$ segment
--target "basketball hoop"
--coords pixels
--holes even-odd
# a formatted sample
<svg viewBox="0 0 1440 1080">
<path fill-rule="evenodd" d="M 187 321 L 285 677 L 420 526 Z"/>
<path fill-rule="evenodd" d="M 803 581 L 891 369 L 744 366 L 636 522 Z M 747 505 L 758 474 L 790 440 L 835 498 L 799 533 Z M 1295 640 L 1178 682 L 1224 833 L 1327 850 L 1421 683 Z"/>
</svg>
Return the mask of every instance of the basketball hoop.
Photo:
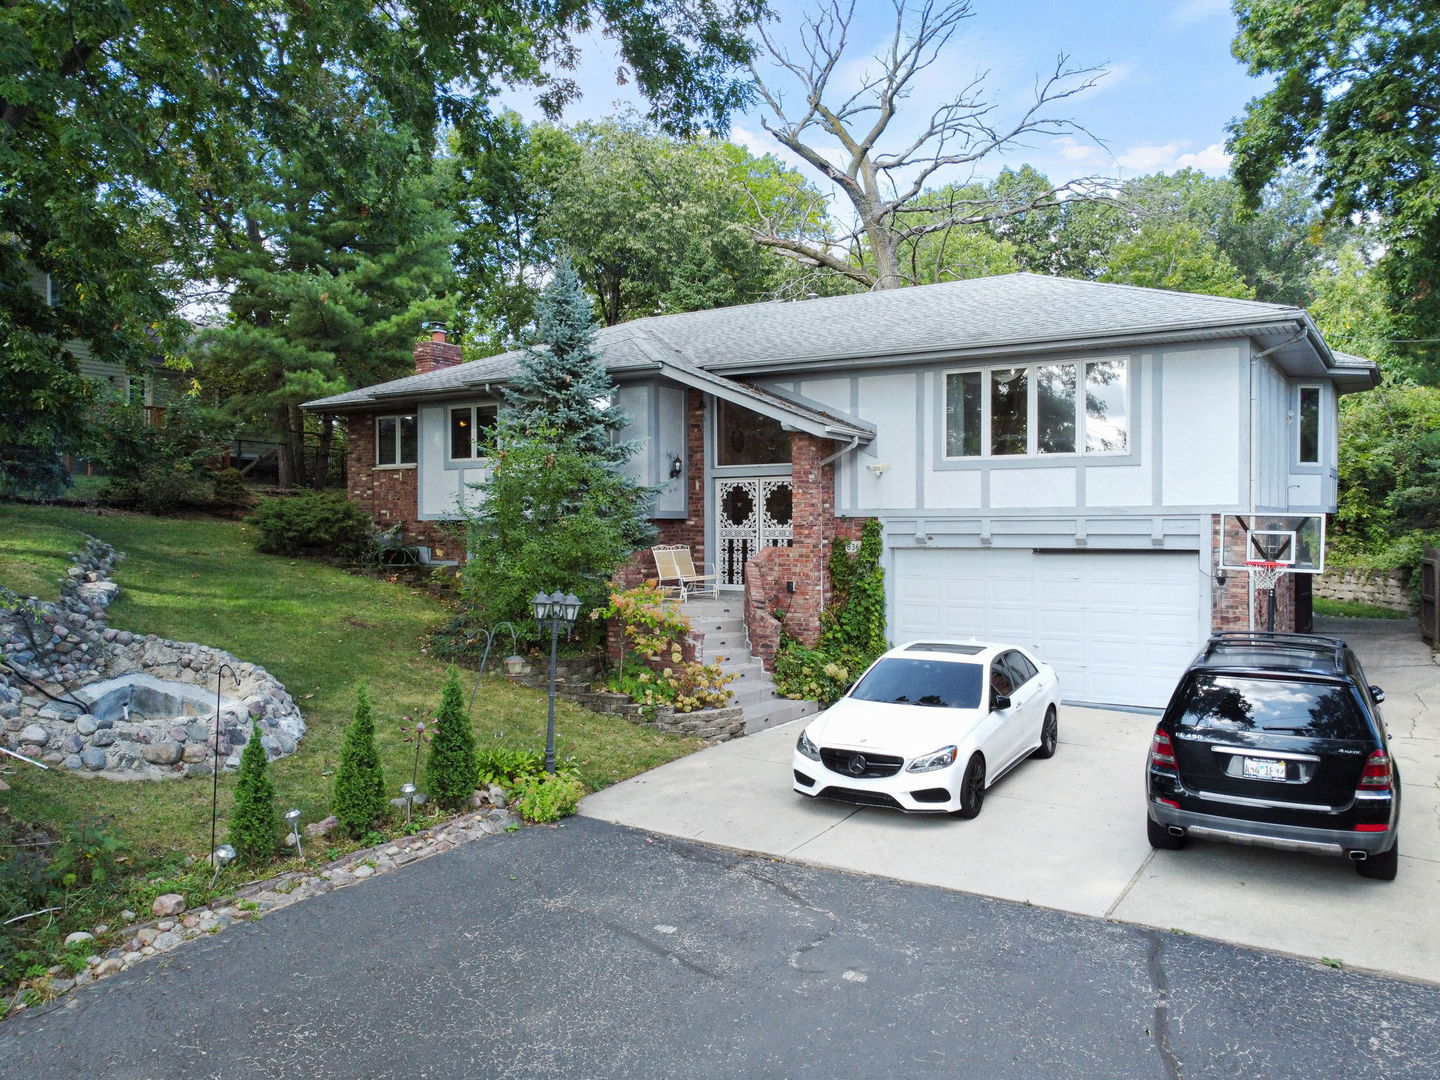
<svg viewBox="0 0 1440 1080">
<path fill-rule="evenodd" d="M 1278 582 L 1279 577 L 1290 569 L 1290 564 L 1274 561 L 1252 561 L 1245 564 L 1256 590 L 1273 590 Z"/>
</svg>

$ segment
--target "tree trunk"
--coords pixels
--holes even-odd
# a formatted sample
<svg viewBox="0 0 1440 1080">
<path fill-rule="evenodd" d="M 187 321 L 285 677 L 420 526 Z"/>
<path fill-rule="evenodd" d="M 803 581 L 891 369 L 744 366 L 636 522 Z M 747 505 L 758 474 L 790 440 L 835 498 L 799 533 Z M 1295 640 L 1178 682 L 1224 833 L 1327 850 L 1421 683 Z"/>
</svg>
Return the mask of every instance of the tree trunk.
<svg viewBox="0 0 1440 1080">
<path fill-rule="evenodd" d="M 334 432 L 334 417 L 330 415 L 323 415 L 320 420 L 321 426 L 318 453 L 317 473 L 312 478 L 313 486 L 318 489 L 323 487 L 328 480 Z"/>
<path fill-rule="evenodd" d="M 288 408 L 280 405 L 274 412 L 274 421 L 278 442 L 277 455 L 277 486 L 284 490 L 293 489 L 295 481 L 295 456 L 293 442 L 293 432 L 289 425 Z"/>
</svg>

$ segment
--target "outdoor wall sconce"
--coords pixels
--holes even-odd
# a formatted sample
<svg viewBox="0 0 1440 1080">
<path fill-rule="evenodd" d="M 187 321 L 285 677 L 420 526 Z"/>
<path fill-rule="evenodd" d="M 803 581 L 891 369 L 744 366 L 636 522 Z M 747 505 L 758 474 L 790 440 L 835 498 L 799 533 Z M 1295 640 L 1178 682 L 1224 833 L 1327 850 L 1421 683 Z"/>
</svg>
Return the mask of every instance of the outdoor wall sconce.
<svg viewBox="0 0 1440 1080">
<path fill-rule="evenodd" d="M 303 852 L 298 822 L 302 812 L 297 807 L 286 811 L 283 816 L 289 825 L 298 857 L 303 858 Z"/>
<path fill-rule="evenodd" d="M 1227 580 L 1227 574 L 1224 568 L 1218 568 L 1213 575 L 1213 579 L 1216 586 L 1223 588 Z"/>
<path fill-rule="evenodd" d="M 881 478 L 889 469 L 891 465 L 884 463 L 879 463 L 875 464 L 869 464 L 865 466 L 877 479 Z"/>
<path fill-rule="evenodd" d="M 678 477 L 682 474 L 684 466 L 682 458 L 678 454 L 673 456 L 670 466 L 670 478 L 674 479 Z"/>
</svg>

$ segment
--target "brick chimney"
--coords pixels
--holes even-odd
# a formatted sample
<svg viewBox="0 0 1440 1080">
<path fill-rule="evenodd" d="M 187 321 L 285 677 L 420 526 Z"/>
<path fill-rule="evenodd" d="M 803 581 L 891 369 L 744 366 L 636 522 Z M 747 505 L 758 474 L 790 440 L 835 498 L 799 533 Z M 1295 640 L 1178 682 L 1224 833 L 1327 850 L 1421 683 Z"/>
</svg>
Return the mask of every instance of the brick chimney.
<svg viewBox="0 0 1440 1080">
<path fill-rule="evenodd" d="M 432 327 L 430 339 L 415 343 L 413 351 L 416 374 L 423 374 L 439 369 L 452 367 L 462 362 L 461 347 L 457 344 L 447 342 L 445 327 Z"/>
</svg>

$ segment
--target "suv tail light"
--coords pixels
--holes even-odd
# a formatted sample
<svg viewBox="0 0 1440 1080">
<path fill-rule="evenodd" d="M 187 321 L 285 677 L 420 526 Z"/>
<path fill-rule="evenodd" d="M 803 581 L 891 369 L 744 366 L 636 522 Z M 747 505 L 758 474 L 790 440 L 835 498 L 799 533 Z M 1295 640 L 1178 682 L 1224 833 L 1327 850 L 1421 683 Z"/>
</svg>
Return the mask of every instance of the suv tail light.
<svg viewBox="0 0 1440 1080">
<path fill-rule="evenodd" d="M 1393 789 L 1393 773 L 1391 761 L 1384 749 L 1377 749 L 1370 754 L 1366 762 L 1357 785 L 1357 790 L 1367 792 L 1389 791 Z"/>
<path fill-rule="evenodd" d="M 1150 767 L 1177 771 L 1178 766 L 1174 754 L 1170 737 L 1163 730 L 1157 729 L 1153 737 L 1150 755 Z"/>
</svg>

